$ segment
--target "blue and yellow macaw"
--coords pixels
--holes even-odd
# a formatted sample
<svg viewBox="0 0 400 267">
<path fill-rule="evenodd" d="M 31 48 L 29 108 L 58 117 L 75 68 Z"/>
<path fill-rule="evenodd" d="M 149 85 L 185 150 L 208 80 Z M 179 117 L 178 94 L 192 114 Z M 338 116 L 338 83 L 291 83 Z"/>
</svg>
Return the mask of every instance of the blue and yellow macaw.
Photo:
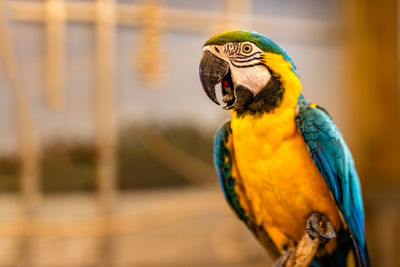
<svg viewBox="0 0 400 267">
<path fill-rule="evenodd" d="M 218 104 L 215 88 L 221 82 L 222 100 L 226 105 L 224 109 L 232 110 L 232 120 L 223 124 L 216 134 L 214 148 L 214 161 L 225 198 L 240 219 L 245 222 L 273 258 L 277 258 L 293 249 L 305 233 L 307 220 L 311 214 L 316 213 L 326 216 L 335 229 L 336 237 L 321 245 L 311 263 L 312 266 L 371 266 L 365 238 L 364 211 L 360 184 L 351 153 L 338 129 L 326 111 L 317 105 L 308 103 L 301 93 L 302 89 L 295 66 L 285 51 L 270 39 L 256 32 L 231 31 L 213 36 L 204 44 L 200 66 L 200 76 L 203 88 L 210 99 Z"/>
</svg>

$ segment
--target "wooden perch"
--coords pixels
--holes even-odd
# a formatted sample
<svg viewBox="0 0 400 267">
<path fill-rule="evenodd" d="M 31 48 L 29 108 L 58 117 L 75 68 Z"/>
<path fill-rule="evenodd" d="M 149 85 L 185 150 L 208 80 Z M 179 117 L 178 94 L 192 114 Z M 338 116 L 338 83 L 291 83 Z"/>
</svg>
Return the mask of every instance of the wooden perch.
<svg viewBox="0 0 400 267">
<path fill-rule="evenodd" d="M 324 244 L 336 236 L 335 231 L 332 224 L 326 216 L 318 213 L 314 213 L 307 219 L 306 231 L 298 244 L 294 249 L 287 252 L 282 255 L 273 265 L 273 267 L 308 267 L 315 255 L 320 244 Z"/>
</svg>

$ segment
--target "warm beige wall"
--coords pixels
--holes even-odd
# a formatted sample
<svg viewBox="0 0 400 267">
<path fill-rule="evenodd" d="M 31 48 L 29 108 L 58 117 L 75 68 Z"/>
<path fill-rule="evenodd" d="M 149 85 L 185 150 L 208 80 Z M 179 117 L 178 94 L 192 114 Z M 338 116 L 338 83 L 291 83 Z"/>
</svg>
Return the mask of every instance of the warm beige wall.
<svg viewBox="0 0 400 267">
<path fill-rule="evenodd" d="M 376 0 L 354 0 L 343 2 L 344 13 L 345 17 L 343 27 L 344 39 L 347 46 L 346 56 L 348 65 L 349 81 L 345 89 L 349 98 L 348 104 L 351 112 L 350 119 L 354 128 L 352 139 L 355 145 L 354 150 L 355 155 L 359 160 L 359 170 L 364 178 L 371 182 L 381 185 L 388 183 L 400 184 L 400 97 L 399 78 L 398 7 L 397 0 L 380 1 Z"/>
</svg>

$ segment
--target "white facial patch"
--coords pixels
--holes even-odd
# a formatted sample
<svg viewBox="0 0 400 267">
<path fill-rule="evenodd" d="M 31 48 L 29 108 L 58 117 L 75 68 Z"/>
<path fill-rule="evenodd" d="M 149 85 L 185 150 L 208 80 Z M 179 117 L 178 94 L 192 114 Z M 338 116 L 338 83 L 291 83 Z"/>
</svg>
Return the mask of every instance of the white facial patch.
<svg viewBox="0 0 400 267">
<path fill-rule="evenodd" d="M 256 65 L 248 67 L 236 67 L 232 64 L 230 64 L 232 79 L 235 88 L 238 85 L 242 85 L 251 90 L 254 95 L 258 94 L 268 83 L 271 78 L 271 75 L 269 71 L 266 66 L 262 65 Z"/>
</svg>

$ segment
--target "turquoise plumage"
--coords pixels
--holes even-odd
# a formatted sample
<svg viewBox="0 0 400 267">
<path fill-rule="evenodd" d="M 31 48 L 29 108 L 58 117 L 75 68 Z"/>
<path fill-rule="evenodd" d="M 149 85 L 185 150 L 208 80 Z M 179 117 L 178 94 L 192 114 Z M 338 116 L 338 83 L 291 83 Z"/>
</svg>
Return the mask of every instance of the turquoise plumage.
<svg viewBox="0 0 400 267">
<path fill-rule="evenodd" d="M 365 228 L 364 221 L 364 213 L 360 182 L 354 164 L 352 156 L 341 134 L 325 110 L 318 107 L 313 107 L 306 102 L 302 96 L 299 98 L 299 111 L 296 117 L 296 124 L 300 131 L 309 149 L 310 154 L 326 182 L 344 219 L 350 230 L 353 240 L 356 253 L 363 266 L 370 266 L 364 233 Z"/>
</svg>

